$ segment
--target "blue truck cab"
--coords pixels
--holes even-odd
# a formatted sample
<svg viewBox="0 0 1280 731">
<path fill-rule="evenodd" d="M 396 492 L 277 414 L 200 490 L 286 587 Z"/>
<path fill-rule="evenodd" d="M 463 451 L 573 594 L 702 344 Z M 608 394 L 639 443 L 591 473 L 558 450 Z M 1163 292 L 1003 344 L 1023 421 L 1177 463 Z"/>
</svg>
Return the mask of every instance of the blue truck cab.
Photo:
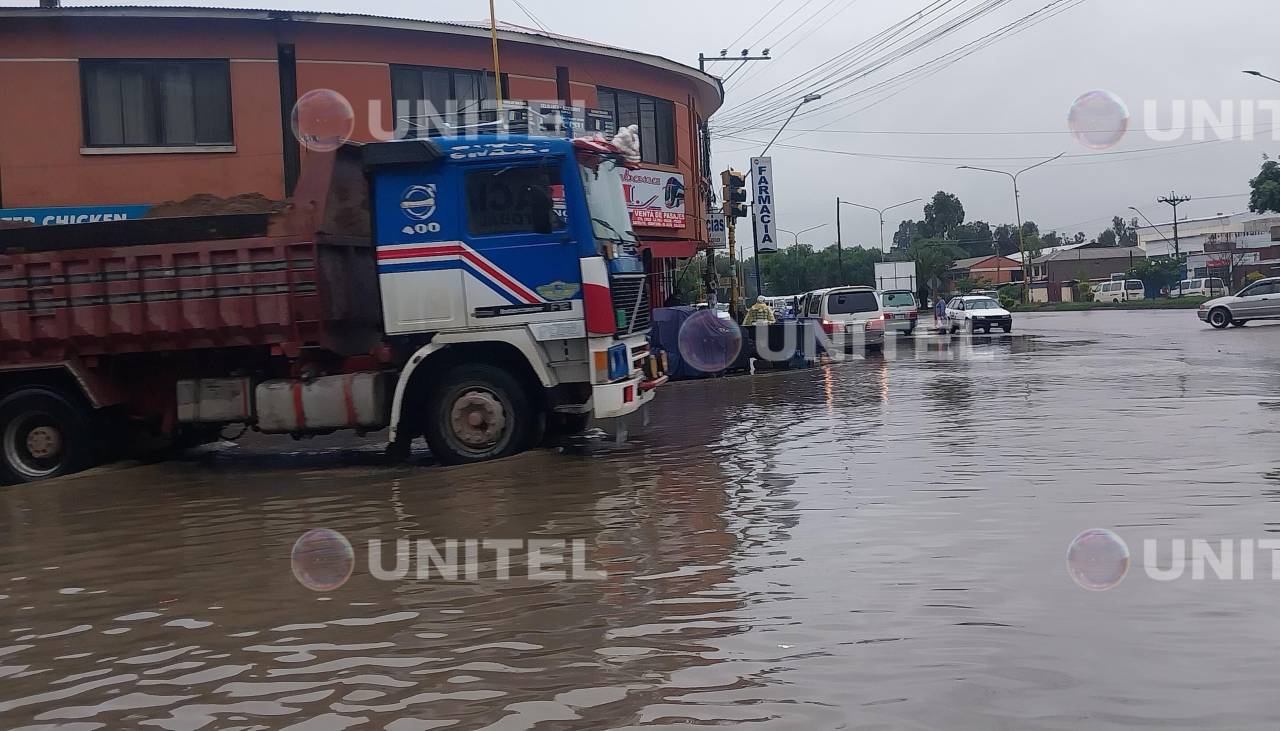
<svg viewBox="0 0 1280 731">
<path fill-rule="evenodd" d="M 646 344 L 650 313 L 646 276 L 623 194 L 620 174 L 627 164 L 619 149 L 603 141 L 517 135 L 414 139 L 365 145 L 362 154 L 369 181 L 374 244 L 385 334 L 413 352 L 400 376 L 392 406 L 392 437 L 401 440 L 420 430 L 432 441 L 430 428 L 404 415 L 424 411 L 458 427 L 459 434 L 437 435 L 437 440 L 452 438 L 461 444 L 442 445 L 466 462 L 468 439 L 480 458 L 491 458 L 493 423 L 509 428 L 511 419 L 534 422 L 528 431 L 537 432 L 542 421 L 571 430 L 585 426 L 587 418 L 620 419 L 642 408 L 665 381 L 661 362 Z M 409 403 L 439 389 L 415 383 L 414 371 L 471 363 L 473 372 L 504 371 L 521 384 L 524 393 L 503 395 L 483 386 L 440 397 L 453 402 L 427 405 Z"/>
</svg>

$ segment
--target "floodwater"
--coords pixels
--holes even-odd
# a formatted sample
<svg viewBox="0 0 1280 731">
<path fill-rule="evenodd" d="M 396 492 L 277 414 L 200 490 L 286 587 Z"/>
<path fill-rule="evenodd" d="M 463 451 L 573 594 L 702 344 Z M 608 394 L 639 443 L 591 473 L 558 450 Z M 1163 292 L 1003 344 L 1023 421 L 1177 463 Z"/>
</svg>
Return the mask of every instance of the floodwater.
<svg viewBox="0 0 1280 731">
<path fill-rule="evenodd" d="M 621 449 L 604 443 L 578 454 L 543 451 L 475 467 L 380 466 L 373 451 L 321 442 L 253 442 L 209 456 L 0 490 L 0 727 L 79 729 L 582 729 L 734 724 L 763 729 L 885 729 L 1276 728 L 1280 704 L 1270 672 L 1280 656 L 1280 589 L 1262 552 L 1254 580 L 1154 580 L 1142 568 L 1142 539 L 1157 539 L 1168 564 L 1171 539 L 1267 539 L 1280 529 L 1280 324 L 1212 332 L 1187 311 L 1019 315 L 1015 335 L 948 339 L 909 354 L 792 372 L 673 385 L 662 393 L 650 427 Z M 369 573 L 369 539 L 582 539 L 595 580 L 501 580 L 486 573 L 477 581 L 377 580 Z M 355 573 L 340 589 L 316 592 L 295 579 L 289 554 L 297 538 L 314 527 L 339 531 L 354 545 Z M 1128 574 L 1110 591 L 1085 591 L 1067 573 L 1067 549 L 1075 535 L 1092 528 L 1112 529 L 1133 552 Z"/>
</svg>

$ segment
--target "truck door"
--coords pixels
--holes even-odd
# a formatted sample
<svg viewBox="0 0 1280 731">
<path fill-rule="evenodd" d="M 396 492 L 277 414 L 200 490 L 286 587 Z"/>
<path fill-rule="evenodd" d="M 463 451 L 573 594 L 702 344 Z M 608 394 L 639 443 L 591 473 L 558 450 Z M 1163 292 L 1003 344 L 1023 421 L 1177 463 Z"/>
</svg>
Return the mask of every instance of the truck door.
<svg viewBox="0 0 1280 731">
<path fill-rule="evenodd" d="M 583 318 L 579 251 L 572 241 L 565 200 L 582 200 L 581 182 L 565 174 L 560 161 L 546 158 L 534 161 L 468 165 L 462 168 L 462 240 L 467 252 L 464 283 L 468 324 L 476 328 Z"/>
<path fill-rule="evenodd" d="M 382 170 L 373 177 L 373 198 L 378 268 L 385 329 L 389 335 L 445 330 L 466 327 L 466 317 L 462 269 L 458 266 L 461 229 L 455 210 L 459 196 L 449 194 L 451 182 L 448 168 L 440 165 L 425 165 Z"/>
</svg>

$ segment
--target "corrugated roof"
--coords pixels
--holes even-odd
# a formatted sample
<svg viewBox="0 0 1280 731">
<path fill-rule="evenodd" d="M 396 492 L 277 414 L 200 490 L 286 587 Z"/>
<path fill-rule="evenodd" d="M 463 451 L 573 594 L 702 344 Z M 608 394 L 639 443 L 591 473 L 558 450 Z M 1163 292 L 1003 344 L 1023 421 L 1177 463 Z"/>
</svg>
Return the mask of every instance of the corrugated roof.
<svg viewBox="0 0 1280 731">
<path fill-rule="evenodd" d="M 1056 251 L 1049 254 L 1031 260 L 1031 264 L 1039 264 L 1054 261 L 1069 261 L 1126 258 L 1132 256 L 1136 258 L 1146 258 L 1146 251 L 1138 247 L 1099 247 L 1097 248 L 1080 248 Z"/>
</svg>

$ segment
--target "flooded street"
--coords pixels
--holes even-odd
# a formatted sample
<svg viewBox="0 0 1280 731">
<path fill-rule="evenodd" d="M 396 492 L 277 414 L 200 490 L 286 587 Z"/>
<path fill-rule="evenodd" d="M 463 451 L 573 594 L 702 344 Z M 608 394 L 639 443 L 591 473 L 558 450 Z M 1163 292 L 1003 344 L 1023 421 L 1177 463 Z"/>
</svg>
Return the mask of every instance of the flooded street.
<svg viewBox="0 0 1280 731">
<path fill-rule="evenodd" d="M 1280 653 L 1280 588 L 1262 551 L 1254 580 L 1155 580 L 1142 569 L 1142 540 L 1157 539 L 1167 565 L 1171 539 L 1268 539 L 1280 528 L 1280 325 L 1212 331 L 1188 311 L 1018 314 L 1013 336 L 946 339 L 907 354 L 798 371 L 671 385 L 660 394 L 651 425 L 621 449 L 602 444 L 580 455 L 541 451 L 473 467 L 382 466 L 372 442 L 252 440 L 214 456 L 89 474 L 0 492 L 0 728 L 594 729 L 736 723 L 763 729 L 885 729 L 1274 728 L 1280 708 L 1269 673 Z M 582 539 L 595 580 L 377 580 L 370 574 L 368 540 Z M 335 591 L 315 592 L 296 581 L 289 553 L 298 537 L 315 527 L 339 531 L 355 546 L 355 574 Z M 1133 552 L 1127 577 L 1110 591 L 1085 591 L 1068 574 L 1066 556 L 1074 536 L 1093 527 L 1113 530 Z"/>
</svg>

